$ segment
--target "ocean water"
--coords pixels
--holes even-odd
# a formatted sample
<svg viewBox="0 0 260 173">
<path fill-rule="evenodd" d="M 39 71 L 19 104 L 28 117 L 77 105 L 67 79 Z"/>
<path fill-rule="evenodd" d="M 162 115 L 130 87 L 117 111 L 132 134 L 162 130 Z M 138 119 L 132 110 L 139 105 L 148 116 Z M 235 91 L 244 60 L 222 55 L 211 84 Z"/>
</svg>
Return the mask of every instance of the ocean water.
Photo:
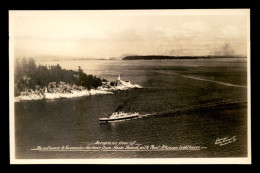
<svg viewBox="0 0 260 173">
<path fill-rule="evenodd" d="M 247 157 L 247 63 L 245 59 L 230 59 L 179 60 L 111 61 L 100 60 L 39 62 L 39 64 L 55 65 L 59 63 L 65 69 L 77 69 L 80 64 L 84 72 L 105 78 L 109 80 L 114 80 L 120 74 L 122 80 L 129 80 L 133 83 L 140 84 L 143 88 L 124 91 L 117 91 L 112 95 L 101 95 L 69 99 L 34 101 L 26 101 L 15 103 L 15 132 L 16 158 L 20 159 L 33 158 L 37 159 L 52 158 L 167 158 L 198 157 Z M 92 144 L 98 141 L 124 142 L 135 142 L 143 145 L 192 146 L 206 147 L 200 150 L 152 151 L 60 151 L 42 152 L 30 150 L 39 146 L 84 146 Z M 131 120 L 100 124 L 97 118 L 104 117 L 104 113 L 112 113 L 120 104 L 125 111 L 135 111 L 144 115 L 153 114 L 153 116 L 148 116 Z M 217 139 L 233 136 L 237 139 L 233 142 L 222 146 L 215 144 Z"/>
</svg>

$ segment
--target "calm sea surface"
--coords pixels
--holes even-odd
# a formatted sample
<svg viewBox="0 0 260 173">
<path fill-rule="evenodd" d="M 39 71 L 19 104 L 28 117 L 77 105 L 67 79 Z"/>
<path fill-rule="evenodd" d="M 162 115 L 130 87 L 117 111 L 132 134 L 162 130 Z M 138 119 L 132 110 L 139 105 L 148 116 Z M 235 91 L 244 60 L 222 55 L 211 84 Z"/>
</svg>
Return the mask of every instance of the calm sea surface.
<svg viewBox="0 0 260 173">
<path fill-rule="evenodd" d="M 20 159 L 33 158 L 37 159 L 52 158 L 154 158 L 197 157 L 247 157 L 247 72 L 245 59 L 202 59 L 200 60 L 155 60 L 121 61 L 87 60 L 40 62 L 40 64 L 55 65 L 59 64 L 63 68 L 76 70 L 80 65 L 85 73 L 92 74 L 110 80 L 115 80 L 120 73 L 122 80 L 129 80 L 135 84 L 139 84 L 145 88 L 125 91 L 117 91 L 112 95 L 102 95 L 69 99 L 65 99 L 38 101 L 26 101 L 15 103 L 15 129 L 16 157 Z M 43 152 L 30 150 L 38 146 L 49 147 L 72 146 L 76 147 L 90 145 L 98 141 L 124 142 L 134 142 L 144 145 L 191 146 L 199 146 L 207 148 L 193 151 L 111 151 L 79 151 L 75 152 L 61 151 Z M 119 105 L 123 106 L 125 111 L 135 111 L 141 114 L 155 114 L 155 116 L 149 116 L 132 120 L 100 124 L 97 118 L 104 117 L 104 112 L 109 113 L 113 112 Z M 215 144 L 217 138 L 233 137 L 237 140 L 226 145 L 220 146 Z"/>
</svg>

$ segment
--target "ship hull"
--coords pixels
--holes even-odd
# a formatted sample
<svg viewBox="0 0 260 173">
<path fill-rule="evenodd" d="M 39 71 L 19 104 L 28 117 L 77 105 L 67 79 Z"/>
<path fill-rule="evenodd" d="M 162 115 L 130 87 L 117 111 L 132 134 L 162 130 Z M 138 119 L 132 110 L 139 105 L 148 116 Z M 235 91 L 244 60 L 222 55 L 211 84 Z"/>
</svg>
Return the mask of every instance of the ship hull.
<svg viewBox="0 0 260 173">
<path fill-rule="evenodd" d="M 113 118 L 99 118 L 99 121 L 102 122 L 108 122 L 122 120 L 130 119 L 138 117 L 140 115 L 134 115 L 132 116 L 123 117 Z"/>
</svg>

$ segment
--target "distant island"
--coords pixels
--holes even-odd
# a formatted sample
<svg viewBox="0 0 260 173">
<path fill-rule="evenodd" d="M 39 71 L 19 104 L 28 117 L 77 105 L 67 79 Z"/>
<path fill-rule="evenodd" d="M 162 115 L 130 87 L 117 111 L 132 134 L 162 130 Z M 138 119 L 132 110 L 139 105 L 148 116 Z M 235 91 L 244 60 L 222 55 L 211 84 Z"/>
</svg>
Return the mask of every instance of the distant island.
<svg viewBox="0 0 260 173">
<path fill-rule="evenodd" d="M 172 56 L 156 55 L 148 55 L 140 56 L 137 55 L 133 56 L 127 56 L 121 59 L 124 60 L 164 60 L 168 59 L 166 60 L 177 59 L 205 59 L 222 58 L 247 58 L 244 56 L 240 56 L 228 55 L 224 55 L 216 56 L 218 55 L 201 56 Z"/>
</svg>

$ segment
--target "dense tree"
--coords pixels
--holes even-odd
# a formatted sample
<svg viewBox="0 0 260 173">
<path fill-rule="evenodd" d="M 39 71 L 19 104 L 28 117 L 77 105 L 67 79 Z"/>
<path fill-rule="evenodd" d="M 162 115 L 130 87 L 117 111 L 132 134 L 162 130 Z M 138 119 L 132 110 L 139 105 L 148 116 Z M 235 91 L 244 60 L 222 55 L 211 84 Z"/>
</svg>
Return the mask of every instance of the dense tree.
<svg viewBox="0 0 260 173">
<path fill-rule="evenodd" d="M 81 68 L 80 65 L 78 69 L 78 73 L 79 79 L 78 77 L 77 85 L 84 86 L 88 88 L 89 89 L 93 88 L 97 88 L 97 87 L 102 85 L 102 81 L 101 79 L 96 77 L 97 76 L 89 75 L 85 74 Z"/>
<path fill-rule="evenodd" d="M 87 89 L 96 88 L 102 85 L 102 81 L 101 79 L 96 77 L 97 76 L 89 75 L 85 74 L 81 68 L 80 66 L 78 70 L 79 71 L 77 71 L 62 69 L 59 64 L 55 66 L 50 66 L 48 67 L 43 65 L 39 65 L 37 66 L 33 58 L 29 58 L 28 60 L 24 58 L 20 61 L 16 58 L 15 65 L 15 94 L 16 96 L 19 92 L 24 91 L 27 89 L 31 89 L 40 88 L 46 87 L 51 82 L 60 82 L 62 81 L 71 84 L 75 84 L 79 86 L 83 86 L 87 88 Z"/>
<path fill-rule="evenodd" d="M 161 60 L 182 59 L 201 59 L 218 58 L 240 58 L 244 56 L 242 56 L 234 55 L 234 51 L 228 45 L 224 45 L 220 50 L 214 52 L 214 55 L 202 56 L 172 56 L 158 55 L 154 55 L 136 56 L 127 56 L 122 59 L 123 60 Z"/>
</svg>

